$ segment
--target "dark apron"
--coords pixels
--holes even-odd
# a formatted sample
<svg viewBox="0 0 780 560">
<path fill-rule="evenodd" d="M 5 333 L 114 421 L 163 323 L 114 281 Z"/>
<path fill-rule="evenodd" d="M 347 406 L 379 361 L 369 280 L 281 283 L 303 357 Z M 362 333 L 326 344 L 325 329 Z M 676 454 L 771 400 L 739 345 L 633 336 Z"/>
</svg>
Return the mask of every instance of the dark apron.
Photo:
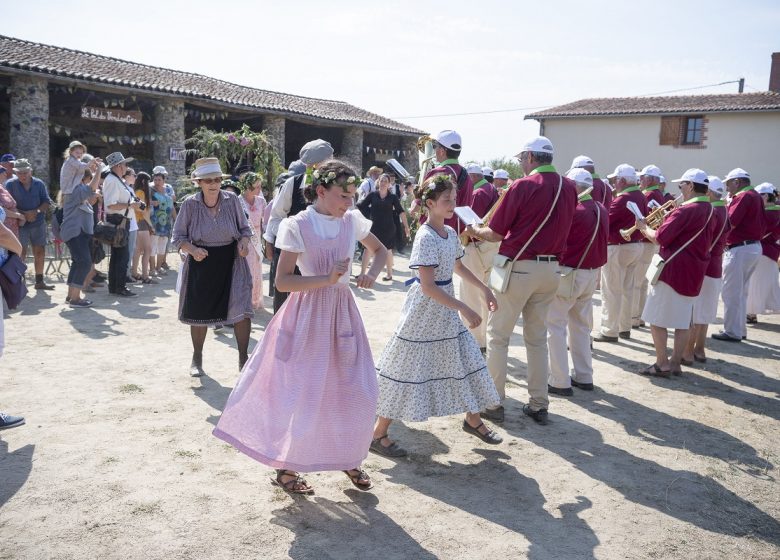
<svg viewBox="0 0 780 560">
<path fill-rule="evenodd" d="M 212 247 L 201 247 L 208 251 L 208 255 L 204 260 L 199 262 L 190 256 L 186 291 L 182 311 L 182 319 L 202 323 L 219 323 L 227 320 L 232 282 L 233 267 L 237 249 L 237 241 L 233 242 L 227 245 Z"/>
</svg>

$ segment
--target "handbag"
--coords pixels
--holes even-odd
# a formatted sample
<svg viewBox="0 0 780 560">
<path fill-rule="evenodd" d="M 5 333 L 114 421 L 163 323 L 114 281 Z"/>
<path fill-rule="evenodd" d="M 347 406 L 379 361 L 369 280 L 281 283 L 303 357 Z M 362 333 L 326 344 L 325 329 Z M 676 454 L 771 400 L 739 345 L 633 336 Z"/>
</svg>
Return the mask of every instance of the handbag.
<svg viewBox="0 0 780 560">
<path fill-rule="evenodd" d="M 27 269 L 26 265 L 16 253 L 9 253 L 9 257 L 0 269 L 0 291 L 7 304 L 9 309 L 15 309 L 26 296 L 28 292 L 25 281 L 25 273 Z"/>
<path fill-rule="evenodd" d="M 508 287 L 509 281 L 512 271 L 513 264 L 526 249 L 535 238 L 550 218 L 558 200 L 562 189 L 562 181 L 563 177 L 559 175 L 559 185 L 555 197 L 549 210 L 544 219 L 514 258 L 510 260 L 507 256 L 499 254 L 494 257 L 491 271 L 488 282 L 489 287 L 499 293 L 505 293 Z"/>
<path fill-rule="evenodd" d="M 104 219 L 97 223 L 94 228 L 93 236 L 102 243 L 115 247 L 123 247 L 127 245 L 129 234 L 127 227 L 129 207 L 123 215 L 117 214 L 107 214 Z"/>
<path fill-rule="evenodd" d="M 573 298 L 576 272 L 581 266 L 589 252 L 595 239 L 595 237 L 599 229 L 601 213 L 597 208 L 597 222 L 593 233 L 587 246 L 576 267 L 572 268 L 567 267 L 568 269 L 566 272 L 561 274 L 561 276 L 557 293 L 558 297 L 568 299 Z"/>
<path fill-rule="evenodd" d="M 657 252 L 653 257 L 645 275 L 650 285 L 656 285 L 663 270 L 668 263 L 696 239 L 706 228 L 713 214 L 713 207 L 711 207 L 709 215 L 703 227 L 698 232 L 667 259 L 665 261 Z"/>
</svg>

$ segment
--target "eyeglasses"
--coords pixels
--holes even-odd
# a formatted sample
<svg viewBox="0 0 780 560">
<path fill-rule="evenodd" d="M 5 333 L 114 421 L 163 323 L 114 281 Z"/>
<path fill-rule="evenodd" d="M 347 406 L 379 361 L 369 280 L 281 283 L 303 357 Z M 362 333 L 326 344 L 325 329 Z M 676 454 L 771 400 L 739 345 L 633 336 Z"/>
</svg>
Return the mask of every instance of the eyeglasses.
<svg viewBox="0 0 780 560">
<path fill-rule="evenodd" d="M 198 181 L 201 183 L 209 185 L 210 184 L 221 184 L 222 182 L 222 178 L 216 177 L 218 178 L 211 178 L 199 179 Z"/>
</svg>

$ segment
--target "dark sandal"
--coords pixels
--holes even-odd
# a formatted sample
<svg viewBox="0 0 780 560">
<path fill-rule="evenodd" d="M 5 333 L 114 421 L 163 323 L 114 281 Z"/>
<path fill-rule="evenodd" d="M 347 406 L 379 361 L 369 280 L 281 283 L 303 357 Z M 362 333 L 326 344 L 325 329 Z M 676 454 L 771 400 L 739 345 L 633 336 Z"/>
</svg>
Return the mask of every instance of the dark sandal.
<svg viewBox="0 0 780 560">
<path fill-rule="evenodd" d="M 671 378 L 672 372 L 668 371 L 661 370 L 657 363 L 652 365 L 640 371 L 640 374 L 655 377 L 667 378 Z"/>
<path fill-rule="evenodd" d="M 384 281 L 391 281 L 394 279 L 390 276 L 385 276 L 381 279 Z"/>
<path fill-rule="evenodd" d="M 480 433 L 479 429 L 484 426 L 487 428 L 482 422 L 476 427 L 471 427 L 465 419 L 462 428 L 464 432 L 468 433 L 477 437 L 486 443 L 494 445 L 501 444 L 503 440 L 495 431 L 488 428 L 487 434 Z"/>
<path fill-rule="evenodd" d="M 367 491 L 374 487 L 368 474 L 362 468 L 358 468 L 354 469 L 341 471 L 347 475 L 353 485 L 358 489 L 362 491 Z M 350 474 L 356 470 L 358 474 Z"/>
<path fill-rule="evenodd" d="M 708 361 L 707 360 L 706 356 L 694 354 L 694 361 L 701 363 L 705 363 Z"/>
<path fill-rule="evenodd" d="M 681 365 L 688 366 L 693 366 L 694 362 L 695 361 L 691 360 L 681 359 L 680 361 Z"/>
<path fill-rule="evenodd" d="M 396 442 L 392 442 L 389 446 L 382 445 L 381 440 L 386 438 L 389 439 L 387 433 L 379 438 L 373 439 L 370 446 L 370 450 L 380 455 L 393 458 L 403 457 L 407 455 L 407 451 L 399 446 L 398 446 Z"/>
<path fill-rule="evenodd" d="M 314 488 L 308 484 L 306 480 L 298 473 L 289 470 L 277 469 L 276 471 L 277 475 L 275 479 L 271 477 L 271 482 L 285 491 L 291 494 L 300 494 L 302 495 L 314 493 Z M 286 482 L 282 482 L 282 476 L 291 476 L 295 478 Z"/>
</svg>

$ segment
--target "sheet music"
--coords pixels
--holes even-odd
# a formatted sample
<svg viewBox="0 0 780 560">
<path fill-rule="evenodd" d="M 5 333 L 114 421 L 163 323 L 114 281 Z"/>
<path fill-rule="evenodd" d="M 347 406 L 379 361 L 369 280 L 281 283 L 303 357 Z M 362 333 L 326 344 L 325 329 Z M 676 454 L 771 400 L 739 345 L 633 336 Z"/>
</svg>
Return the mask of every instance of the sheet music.
<svg viewBox="0 0 780 560">
<path fill-rule="evenodd" d="M 645 217 L 640 210 L 635 202 L 631 201 L 629 201 L 626 206 L 634 215 L 638 220 L 643 220 Z"/>
<path fill-rule="evenodd" d="M 475 213 L 471 207 L 465 206 L 460 207 L 456 207 L 454 210 L 455 213 L 466 226 L 470 225 L 483 224 L 482 219 Z"/>
</svg>

